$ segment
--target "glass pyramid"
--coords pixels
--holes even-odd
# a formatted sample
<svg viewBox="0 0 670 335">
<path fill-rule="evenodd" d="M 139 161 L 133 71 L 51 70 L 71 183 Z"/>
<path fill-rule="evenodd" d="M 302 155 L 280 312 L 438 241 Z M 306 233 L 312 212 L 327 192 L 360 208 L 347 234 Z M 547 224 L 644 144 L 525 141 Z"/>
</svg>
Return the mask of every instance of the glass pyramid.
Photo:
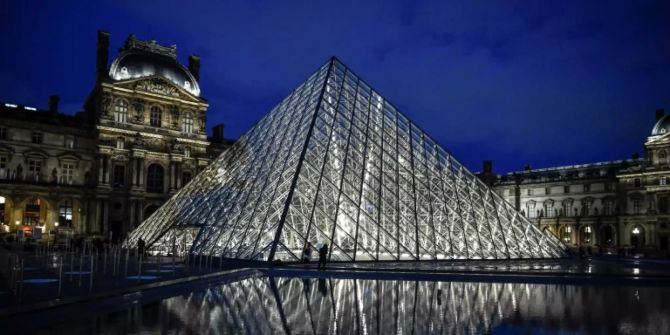
<svg viewBox="0 0 670 335">
<path fill-rule="evenodd" d="M 157 252 L 187 252 L 241 259 L 299 261 L 308 242 L 312 245 L 312 255 L 318 255 L 317 248 L 322 242 L 329 245 L 329 261 L 385 261 L 408 260 L 542 258 L 565 256 L 564 246 L 554 236 L 535 227 L 369 86 L 333 57 L 265 116 L 249 131 L 131 233 L 125 242 L 125 247 L 134 247 L 140 237 Z"/>
</svg>

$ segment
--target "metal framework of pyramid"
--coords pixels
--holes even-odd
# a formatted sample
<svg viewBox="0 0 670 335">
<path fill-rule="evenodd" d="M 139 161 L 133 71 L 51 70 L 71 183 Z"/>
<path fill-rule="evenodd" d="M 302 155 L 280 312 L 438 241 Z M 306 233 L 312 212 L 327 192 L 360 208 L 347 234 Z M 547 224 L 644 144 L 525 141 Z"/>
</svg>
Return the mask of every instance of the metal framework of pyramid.
<svg viewBox="0 0 670 335">
<path fill-rule="evenodd" d="M 125 247 L 134 247 L 140 237 L 157 252 L 191 253 L 241 259 L 299 261 L 308 242 L 313 246 L 312 255 L 317 255 L 317 245 L 328 243 L 330 261 L 385 261 L 408 260 L 545 258 L 565 256 L 564 246 L 552 235 L 537 228 L 457 161 L 419 128 L 340 62 L 333 57 L 265 116 L 249 131 L 131 233 L 125 242 Z"/>
</svg>

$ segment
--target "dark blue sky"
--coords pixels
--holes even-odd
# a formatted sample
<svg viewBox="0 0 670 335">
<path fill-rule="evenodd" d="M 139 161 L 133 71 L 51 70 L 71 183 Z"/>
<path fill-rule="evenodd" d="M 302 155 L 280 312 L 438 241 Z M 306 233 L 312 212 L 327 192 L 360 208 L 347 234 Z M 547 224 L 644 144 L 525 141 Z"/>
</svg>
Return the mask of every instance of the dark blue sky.
<svg viewBox="0 0 670 335">
<path fill-rule="evenodd" d="M 223 121 L 229 138 L 241 135 L 332 54 L 339 58 L 470 168 L 479 171 L 483 159 L 493 159 L 496 172 L 520 169 L 525 164 L 541 167 L 627 158 L 634 152 L 643 152 L 643 142 L 653 126 L 655 108 L 670 108 L 670 5 L 668 1 L 608 1 L 604 2 L 564 1 L 437 1 L 433 2 L 395 1 L 218 1 L 210 3 L 183 1 L 122 1 L 116 2 L 76 1 L 3 1 L 0 7 L 0 100 L 46 108 L 49 94 L 60 94 L 62 111 L 79 111 L 94 82 L 96 32 L 99 28 L 111 33 L 110 62 L 129 33 L 167 45 L 176 43 L 182 64 L 191 52 L 202 56 L 201 89 L 211 104 L 207 127 Z"/>
</svg>

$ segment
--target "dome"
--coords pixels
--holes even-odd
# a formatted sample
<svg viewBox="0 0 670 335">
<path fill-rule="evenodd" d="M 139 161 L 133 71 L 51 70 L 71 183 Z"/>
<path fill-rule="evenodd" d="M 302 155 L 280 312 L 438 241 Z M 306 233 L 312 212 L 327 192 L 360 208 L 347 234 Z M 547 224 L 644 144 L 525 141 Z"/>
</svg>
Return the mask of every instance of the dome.
<svg viewBox="0 0 670 335">
<path fill-rule="evenodd" d="M 653 129 L 652 128 L 652 132 L 651 136 L 663 135 L 669 132 L 670 132 L 670 114 L 667 114 L 657 121 Z"/>
<path fill-rule="evenodd" d="M 200 91 L 198 83 L 191 73 L 174 58 L 159 54 L 136 50 L 127 50 L 122 52 L 113 62 L 110 69 L 109 76 L 114 80 L 122 80 L 138 78 L 156 75 L 160 76 L 172 82 L 176 85 L 196 96 L 200 96 Z"/>
</svg>

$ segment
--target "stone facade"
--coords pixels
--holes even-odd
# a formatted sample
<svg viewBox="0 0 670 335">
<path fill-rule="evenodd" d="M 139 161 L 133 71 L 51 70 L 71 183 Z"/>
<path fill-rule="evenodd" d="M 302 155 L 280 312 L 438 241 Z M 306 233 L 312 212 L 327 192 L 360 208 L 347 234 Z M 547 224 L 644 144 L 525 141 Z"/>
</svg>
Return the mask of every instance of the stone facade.
<svg viewBox="0 0 670 335">
<path fill-rule="evenodd" d="M 524 215 L 541 227 L 550 231 L 568 245 L 576 248 L 582 246 L 605 251 L 616 252 L 623 248 L 640 252 L 663 255 L 668 253 L 670 214 L 669 206 L 670 192 L 670 159 L 670 136 L 665 127 L 670 131 L 670 116 L 659 110 L 657 114 L 657 121 L 651 136 L 645 142 L 645 158 L 634 155 L 631 159 L 578 165 L 533 169 L 529 167 L 500 176 L 491 171 L 490 163 L 479 176 Z"/>
<path fill-rule="evenodd" d="M 140 223 L 230 145 L 231 141 L 223 139 L 223 125 L 216 125 L 213 137 L 207 138 L 205 126 L 208 103 L 201 97 L 198 83 L 200 63 L 198 56 L 190 56 L 188 69 L 177 62 L 176 47 L 159 46 L 155 41 L 143 41 L 130 36 L 114 61 L 108 67 L 109 34 L 99 31 L 98 38 L 97 81 L 84 106 L 84 111 L 72 116 L 57 112 L 57 97 L 51 98 L 49 111 L 7 103 L 0 106 L 0 218 L 4 231 L 23 230 L 30 235 L 36 226 L 47 230 L 72 233 L 98 236 L 118 240 Z"/>
</svg>

